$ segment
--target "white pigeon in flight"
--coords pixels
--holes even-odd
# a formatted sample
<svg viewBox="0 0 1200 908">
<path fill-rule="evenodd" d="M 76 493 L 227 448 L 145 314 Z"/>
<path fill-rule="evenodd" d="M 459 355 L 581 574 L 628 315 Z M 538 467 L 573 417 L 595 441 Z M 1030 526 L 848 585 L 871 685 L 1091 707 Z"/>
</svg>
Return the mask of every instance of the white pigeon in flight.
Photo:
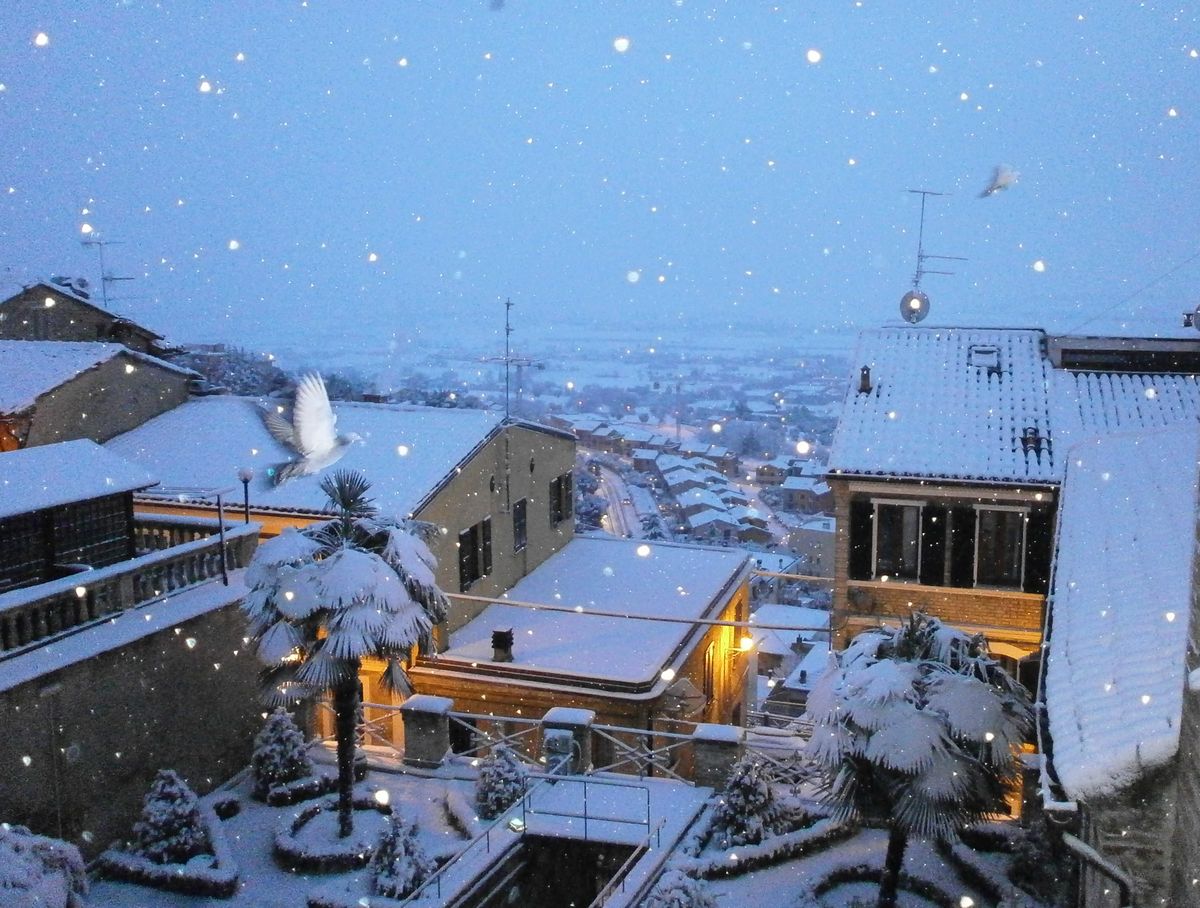
<svg viewBox="0 0 1200 908">
<path fill-rule="evenodd" d="M 980 193 L 979 198 L 985 198 L 1009 188 L 1017 182 L 1019 173 L 1007 164 L 1001 164 L 995 167 L 990 184 Z"/>
<path fill-rule="evenodd" d="M 333 412 L 324 383 L 319 374 L 310 373 L 303 375 L 297 385 L 291 422 L 275 411 L 263 410 L 262 417 L 267 429 L 276 440 L 295 451 L 299 457 L 274 468 L 269 472 L 276 486 L 296 477 L 315 474 L 341 459 L 352 444 L 363 440 L 356 434 L 335 435 L 337 417 Z"/>
</svg>

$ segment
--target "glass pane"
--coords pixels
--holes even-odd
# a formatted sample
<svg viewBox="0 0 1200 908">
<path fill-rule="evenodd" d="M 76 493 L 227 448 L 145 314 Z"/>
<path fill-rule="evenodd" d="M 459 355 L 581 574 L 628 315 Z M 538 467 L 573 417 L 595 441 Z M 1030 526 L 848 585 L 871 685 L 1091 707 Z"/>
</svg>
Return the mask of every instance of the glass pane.
<svg viewBox="0 0 1200 908">
<path fill-rule="evenodd" d="M 875 577 L 880 578 L 885 575 L 890 578 L 917 579 L 918 574 L 920 527 L 920 505 L 878 505 Z"/>
<path fill-rule="evenodd" d="M 1019 587 L 1021 583 L 1021 571 L 1023 551 L 1023 530 L 1025 515 L 1019 511 L 978 510 L 978 541 L 976 573 L 977 585 Z"/>
</svg>

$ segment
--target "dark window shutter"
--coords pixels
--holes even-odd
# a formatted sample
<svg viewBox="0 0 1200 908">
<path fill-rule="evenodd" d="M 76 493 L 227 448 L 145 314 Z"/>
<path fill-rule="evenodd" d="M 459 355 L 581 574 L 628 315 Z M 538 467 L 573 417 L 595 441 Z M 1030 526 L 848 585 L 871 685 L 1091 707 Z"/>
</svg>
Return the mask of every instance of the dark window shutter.
<svg viewBox="0 0 1200 908">
<path fill-rule="evenodd" d="M 477 556 L 474 536 L 476 528 L 472 527 L 461 532 L 458 538 L 459 546 L 458 555 L 460 582 L 460 593 L 468 590 L 471 584 L 476 578 L 476 560 Z"/>
<path fill-rule="evenodd" d="M 974 583 L 974 544 L 976 517 L 975 509 L 970 507 L 955 507 L 950 510 L 951 525 L 950 542 L 950 584 L 956 587 L 972 587 Z"/>
<path fill-rule="evenodd" d="M 922 510 L 921 545 L 921 565 L 919 582 L 926 585 L 943 585 L 945 566 L 945 546 L 947 515 L 947 509 L 940 505 L 926 505 Z"/>
<path fill-rule="evenodd" d="M 1047 594 L 1053 542 L 1053 512 L 1049 509 L 1041 508 L 1030 511 L 1026 532 L 1026 554 L 1024 588 L 1025 592 Z"/>
<path fill-rule="evenodd" d="M 872 549 L 873 515 L 873 505 L 869 499 L 858 499 L 850 501 L 849 551 L 849 579 L 870 579 L 872 575 L 871 555 Z"/>
<path fill-rule="evenodd" d="M 492 558 L 492 540 L 491 517 L 483 519 L 481 526 L 482 532 L 482 569 L 479 576 L 486 576 L 491 574 L 493 565 Z"/>
</svg>

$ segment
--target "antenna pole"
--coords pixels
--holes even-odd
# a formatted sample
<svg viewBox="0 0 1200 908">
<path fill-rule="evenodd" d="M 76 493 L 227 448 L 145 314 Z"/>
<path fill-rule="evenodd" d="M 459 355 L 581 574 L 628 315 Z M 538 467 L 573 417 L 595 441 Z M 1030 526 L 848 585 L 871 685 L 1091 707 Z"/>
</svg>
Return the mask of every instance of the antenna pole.
<svg viewBox="0 0 1200 908">
<path fill-rule="evenodd" d="M 505 354 L 504 358 L 505 376 L 505 420 L 510 419 L 510 369 L 512 360 L 510 339 L 513 330 L 511 326 L 510 313 L 513 306 L 510 298 L 505 301 Z"/>
<path fill-rule="evenodd" d="M 98 253 L 101 276 L 101 293 L 103 304 L 106 310 L 109 306 L 108 290 L 110 282 L 134 280 L 132 277 L 120 277 L 110 274 L 106 268 L 104 254 L 105 245 L 120 244 L 124 241 L 107 240 L 94 235 L 91 239 L 80 240 L 82 245 L 96 248 Z"/>
</svg>

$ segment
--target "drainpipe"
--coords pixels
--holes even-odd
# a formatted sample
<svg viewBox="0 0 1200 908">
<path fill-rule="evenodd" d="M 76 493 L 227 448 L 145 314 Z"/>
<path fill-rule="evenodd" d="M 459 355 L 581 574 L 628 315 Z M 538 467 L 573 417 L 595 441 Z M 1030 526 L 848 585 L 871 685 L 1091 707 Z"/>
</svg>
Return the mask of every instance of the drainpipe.
<svg viewBox="0 0 1200 908">
<path fill-rule="evenodd" d="M 1115 883 L 1119 891 L 1119 908 L 1133 908 L 1134 903 L 1132 897 L 1133 881 L 1129 875 L 1110 861 L 1104 858 L 1101 854 L 1074 835 L 1064 831 L 1061 836 L 1064 844 L 1076 856 Z"/>
</svg>

